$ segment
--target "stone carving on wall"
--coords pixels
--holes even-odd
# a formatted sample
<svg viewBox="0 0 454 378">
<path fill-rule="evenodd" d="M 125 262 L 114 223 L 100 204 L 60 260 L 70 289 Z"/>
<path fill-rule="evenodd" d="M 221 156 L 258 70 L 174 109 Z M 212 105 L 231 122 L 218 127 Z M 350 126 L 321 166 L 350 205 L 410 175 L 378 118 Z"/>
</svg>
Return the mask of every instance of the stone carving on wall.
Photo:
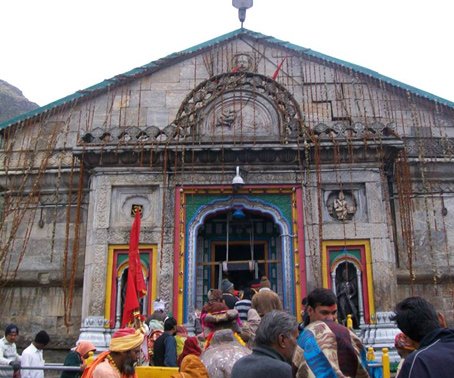
<svg viewBox="0 0 454 378">
<path fill-rule="evenodd" d="M 96 245 L 95 248 L 93 261 L 96 261 L 96 264 L 93 264 L 93 268 L 91 278 L 91 292 L 97 294 L 91 296 L 91 301 L 89 309 L 91 315 L 95 315 L 99 316 L 103 315 L 104 305 L 106 270 L 106 250 L 105 245 Z"/>
<path fill-rule="evenodd" d="M 254 57 L 249 54 L 245 53 L 239 53 L 235 55 L 234 55 L 232 59 L 232 72 L 256 72 L 256 65 Z"/>
<path fill-rule="evenodd" d="M 226 127 L 231 128 L 233 125 L 237 116 L 237 112 L 233 109 L 229 109 L 227 110 L 223 110 L 219 116 L 217 120 L 216 125 L 218 127 Z"/>
<path fill-rule="evenodd" d="M 118 186 L 113 186 L 112 191 L 111 222 L 110 228 L 126 227 L 130 228 L 132 220 L 131 213 L 131 209 L 134 204 L 142 206 L 142 223 L 145 225 L 151 225 L 156 226 L 160 221 L 160 215 L 161 211 L 160 202 L 161 197 L 157 185 L 151 187 L 149 184 L 146 186 L 136 186 L 132 187 L 124 185 Z"/>
<path fill-rule="evenodd" d="M 197 96 L 197 106 L 192 104 L 184 109 L 176 121 L 161 129 L 156 126 L 149 126 L 144 128 L 132 127 L 123 128 L 115 127 L 107 132 L 99 127 L 89 131 L 82 131 L 78 145 L 116 145 L 129 146 L 165 143 L 176 139 L 180 141 L 186 138 L 191 138 L 197 135 L 192 129 L 195 124 L 194 114 L 186 115 L 190 112 L 199 111 L 212 96 L 204 92 Z M 344 122 L 319 123 L 310 130 L 306 130 L 302 125 L 302 120 L 292 116 L 293 112 L 290 106 L 290 114 L 284 118 L 289 120 L 287 131 L 292 135 L 300 128 L 303 135 L 322 140 L 331 141 L 333 137 L 337 140 L 355 140 L 374 139 L 399 141 L 399 146 L 403 143 L 397 135 L 394 123 L 384 124 L 377 122 L 371 125 L 367 125 L 360 122 L 352 124 Z M 418 153 L 418 145 L 413 141 L 406 141 L 409 153 L 412 156 Z M 443 144 L 447 146 L 443 152 L 452 154 L 454 144 L 450 138 Z M 129 163 L 136 163 L 139 159 L 139 154 L 129 156 L 135 160 Z M 441 151 L 441 142 L 439 142 L 434 150 Z M 201 114 L 199 120 L 207 119 Z M 435 143 L 427 141 L 429 147 Z M 128 140 L 124 141 L 125 135 L 128 135 Z M 188 98 L 185 101 L 196 101 Z M 88 162 L 94 164 L 97 160 Z M 116 165 L 116 160 L 111 163 Z M 208 96 L 204 102 L 204 96 Z M 108 162 L 103 160 L 104 165 Z"/>
<path fill-rule="evenodd" d="M 351 191 L 347 191 L 340 190 L 331 193 L 328 198 L 327 208 L 330 215 L 335 219 L 341 221 L 351 220 L 355 214 L 357 209 L 356 206 L 356 201 L 354 196 Z"/>
<path fill-rule="evenodd" d="M 97 180 L 98 180 L 96 192 L 96 200 L 95 212 L 97 216 L 94 219 L 94 226 L 97 228 L 108 228 L 109 224 L 110 202 L 110 198 L 111 186 L 109 182 L 107 177 L 98 177 Z"/>
<path fill-rule="evenodd" d="M 330 139 L 334 136 L 338 139 L 352 139 L 368 137 L 373 139 L 374 137 L 400 139 L 400 138 L 396 130 L 396 125 L 392 122 L 385 125 L 385 124 L 378 122 L 369 125 L 359 122 L 352 123 L 348 122 L 335 122 L 331 124 L 319 123 L 312 130 L 314 135 L 321 139 Z"/>
<path fill-rule="evenodd" d="M 194 139 L 199 141 L 243 135 L 252 138 L 277 139 L 284 143 L 303 134 L 301 111 L 295 99 L 283 86 L 268 77 L 250 72 L 243 72 L 239 71 L 215 76 L 199 84 L 184 100 L 177 114 L 174 124 L 177 128 L 175 137 L 179 139 Z M 224 135 L 213 131 L 213 125 L 219 127 L 227 126 L 228 130 L 224 130 Z"/>
</svg>

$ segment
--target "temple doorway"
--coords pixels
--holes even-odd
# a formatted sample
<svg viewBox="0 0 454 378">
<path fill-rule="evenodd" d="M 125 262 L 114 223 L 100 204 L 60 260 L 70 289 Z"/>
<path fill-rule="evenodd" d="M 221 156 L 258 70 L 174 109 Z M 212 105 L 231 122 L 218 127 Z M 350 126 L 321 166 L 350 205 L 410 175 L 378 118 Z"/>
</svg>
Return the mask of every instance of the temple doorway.
<svg viewBox="0 0 454 378">
<path fill-rule="evenodd" d="M 199 229 L 198 238 L 197 269 L 197 307 L 200 308 L 206 300 L 206 294 L 210 288 L 220 288 L 221 279 L 227 278 L 233 283 L 235 290 L 242 290 L 259 281 L 262 276 L 267 276 L 271 283 L 273 290 L 282 294 L 283 287 L 281 255 L 280 230 L 271 216 L 242 208 L 235 208 L 220 213 L 216 213 L 207 218 L 203 226 Z"/>
<path fill-rule="evenodd" d="M 233 280 L 237 289 L 264 275 L 269 279 L 272 289 L 281 297 L 284 309 L 296 315 L 300 310 L 301 296 L 306 294 L 306 277 L 301 195 L 301 188 L 290 186 L 245 188 L 235 192 L 230 188 L 193 187 L 179 188 L 176 197 L 178 211 L 175 221 L 173 309 L 180 323 L 191 324 L 207 300 L 207 292 L 213 288 L 219 288 L 223 277 Z"/>
</svg>

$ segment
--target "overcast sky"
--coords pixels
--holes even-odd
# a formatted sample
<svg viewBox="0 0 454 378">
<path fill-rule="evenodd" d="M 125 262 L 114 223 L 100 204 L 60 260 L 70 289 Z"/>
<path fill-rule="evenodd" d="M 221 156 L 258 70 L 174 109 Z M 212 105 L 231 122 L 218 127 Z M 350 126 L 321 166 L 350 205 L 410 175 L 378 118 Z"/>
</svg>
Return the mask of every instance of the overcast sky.
<svg viewBox="0 0 454 378">
<path fill-rule="evenodd" d="M 237 11 L 228 0 L 0 0 L 0 78 L 19 88 L 28 99 L 42 106 L 121 73 L 240 28 Z M 254 6 L 247 11 L 245 28 L 308 48 L 370 69 L 448 100 L 454 101 L 454 50 L 453 46 L 454 28 L 454 2 L 450 0 L 376 0 L 254 0 Z"/>
</svg>

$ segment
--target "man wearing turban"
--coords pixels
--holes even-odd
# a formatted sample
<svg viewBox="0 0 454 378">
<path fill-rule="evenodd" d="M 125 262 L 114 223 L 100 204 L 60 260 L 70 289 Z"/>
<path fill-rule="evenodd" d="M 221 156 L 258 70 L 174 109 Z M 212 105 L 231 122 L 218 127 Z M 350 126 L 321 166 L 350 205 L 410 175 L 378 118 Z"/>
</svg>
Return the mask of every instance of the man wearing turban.
<svg viewBox="0 0 454 378">
<path fill-rule="evenodd" d="M 89 368 L 85 370 L 82 378 L 137 378 L 135 371 L 135 366 L 140 356 L 141 345 L 143 341 L 144 337 L 143 333 L 139 330 L 131 328 L 123 328 L 114 333 L 111 339 L 109 350 L 100 354 Z"/>
</svg>

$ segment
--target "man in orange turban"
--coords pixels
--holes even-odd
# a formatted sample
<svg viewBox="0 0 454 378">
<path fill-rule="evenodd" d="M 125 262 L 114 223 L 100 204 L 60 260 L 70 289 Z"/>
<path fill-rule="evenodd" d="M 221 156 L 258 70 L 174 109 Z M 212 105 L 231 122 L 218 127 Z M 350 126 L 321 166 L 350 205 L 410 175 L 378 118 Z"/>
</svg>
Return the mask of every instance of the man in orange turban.
<svg viewBox="0 0 454 378">
<path fill-rule="evenodd" d="M 108 351 L 101 353 L 89 368 L 84 371 L 83 378 L 137 378 L 135 371 L 135 365 L 139 359 L 141 347 L 144 337 L 140 330 L 136 330 L 132 328 L 125 328 L 119 330 L 113 334 Z"/>
</svg>

